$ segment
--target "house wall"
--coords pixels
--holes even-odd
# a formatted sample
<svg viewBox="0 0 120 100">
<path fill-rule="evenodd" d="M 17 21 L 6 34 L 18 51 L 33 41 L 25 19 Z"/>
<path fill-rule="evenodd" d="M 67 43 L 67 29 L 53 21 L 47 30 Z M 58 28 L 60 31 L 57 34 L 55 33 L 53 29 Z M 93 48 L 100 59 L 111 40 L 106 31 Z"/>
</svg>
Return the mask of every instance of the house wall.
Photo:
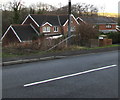
<svg viewBox="0 0 120 100">
<path fill-rule="evenodd" d="M 2 45 L 4 46 L 12 43 L 19 43 L 19 40 L 18 39 L 12 30 L 13 29 L 10 29 L 5 36 L 2 41 Z"/>
<path fill-rule="evenodd" d="M 75 26 L 75 28 L 76 28 L 78 24 L 77 23 L 73 17 L 71 17 L 71 22 L 72 20 L 71 27 Z M 67 34 L 68 30 L 68 21 L 65 26 L 62 27 L 63 29 L 64 34 Z"/>
<path fill-rule="evenodd" d="M 115 30 L 116 29 L 116 25 L 114 24 L 112 24 L 112 28 L 106 28 L 106 24 L 100 24 L 99 26 L 99 30 Z"/>
<path fill-rule="evenodd" d="M 100 29 L 98 30 L 105 33 L 112 32 L 110 31 L 116 32 L 116 26 L 118 25 L 114 24 L 109 24 L 102 22 L 105 24 L 96 24 L 95 26 L 98 26 L 96 28 Z M 106 28 L 106 25 L 112 25 L 112 28 Z M 83 22 L 79 19 L 77 19 L 80 24 Z M 93 26 L 94 26 L 94 25 L 93 25 Z"/>
<path fill-rule="evenodd" d="M 58 30 L 60 30 L 58 32 L 54 32 L 54 26 L 51 26 L 48 24 L 47 24 L 43 26 L 39 27 L 34 23 L 30 17 L 28 17 L 24 24 L 32 24 L 39 33 L 44 33 L 42 29 L 44 28 L 42 27 L 44 27 L 50 26 L 51 29 L 51 31 L 46 33 L 49 33 L 47 34 L 55 33 L 55 34 L 59 33 L 66 34 L 68 31 L 68 23 L 65 24 L 67 25 L 60 27 L 62 26 L 58 26 Z M 71 19 L 73 23 L 71 23 L 71 26 L 73 26 L 77 27 L 77 23 L 73 17 L 72 15 L 72 19 Z"/>
<path fill-rule="evenodd" d="M 79 24 L 83 24 L 84 22 L 79 19 L 77 19 L 77 20 Z"/>
<path fill-rule="evenodd" d="M 116 24 L 112 24 L 112 27 L 110 28 L 106 28 L 106 24 L 100 24 L 99 27 L 99 31 L 105 33 L 113 32 L 117 32 L 116 28 Z"/>
</svg>

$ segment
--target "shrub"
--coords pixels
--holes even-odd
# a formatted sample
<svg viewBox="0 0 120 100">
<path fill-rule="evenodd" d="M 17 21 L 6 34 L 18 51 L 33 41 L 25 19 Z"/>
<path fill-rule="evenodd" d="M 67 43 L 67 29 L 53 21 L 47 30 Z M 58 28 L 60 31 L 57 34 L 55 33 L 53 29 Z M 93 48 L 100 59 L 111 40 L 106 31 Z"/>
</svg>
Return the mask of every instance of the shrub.
<svg viewBox="0 0 120 100">
<path fill-rule="evenodd" d="M 78 26 L 76 30 L 76 35 L 75 40 L 78 45 L 80 45 L 85 46 L 89 44 L 89 40 L 92 39 L 97 39 L 98 37 L 98 29 L 94 28 L 93 27 L 91 24 L 86 24 L 88 23 L 85 24 L 83 23 L 79 25 Z"/>
<path fill-rule="evenodd" d="M 120 43 L 120 32 L 111 32 L 109 33 L 105 33 L 107 34 L 103 33 L 101 33 L 106 35 L 107 35 L 109 39 L 112 39 L 114 45 L 115 44 Z"/>
</svg>

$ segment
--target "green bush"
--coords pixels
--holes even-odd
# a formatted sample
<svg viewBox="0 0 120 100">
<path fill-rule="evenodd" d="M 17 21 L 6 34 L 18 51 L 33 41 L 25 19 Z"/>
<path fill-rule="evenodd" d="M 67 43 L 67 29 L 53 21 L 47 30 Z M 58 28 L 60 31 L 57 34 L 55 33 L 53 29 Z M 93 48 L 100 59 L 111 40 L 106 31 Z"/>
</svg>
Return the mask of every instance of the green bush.
<svg viewBox="0 0 120 100">
<path fill-rule="evenodd" d="M 107 35 L 109 39 L 112 39 L 114 45 L 115 44 L 120 43 L 120 32 L 112 32 L 108 33 L 102 33 L 100 34 Z"/>
<path fill-rule="evenodd" d="M 108 34 L 108 38 L 112 39 L 113 43 L 113 44 L 120 43 L 120 32 L 113 32 L 115 33 L 110 33 Z"/>
</svg>

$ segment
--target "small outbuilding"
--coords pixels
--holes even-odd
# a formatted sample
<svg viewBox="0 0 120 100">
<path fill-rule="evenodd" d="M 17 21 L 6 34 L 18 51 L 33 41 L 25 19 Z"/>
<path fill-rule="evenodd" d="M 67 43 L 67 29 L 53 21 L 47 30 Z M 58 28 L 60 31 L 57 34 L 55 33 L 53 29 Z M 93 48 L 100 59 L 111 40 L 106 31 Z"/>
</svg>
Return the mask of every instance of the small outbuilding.
<svg viewBox="0 0 120 100">
<path fill-rule="evenodd" d="M 30 24 L 31 25 L 24 25 L 26 24 L 22 25 L 20 25 L 16 24 L 18 25 L 13 25 L 9 26 L 9 27 L 5 33 L 2 37 L 1 39 L 3 44 L 3 45 L 7 45 L 11 43 L 16 43 L 27 42 L 31 41 L 34 37 L 38 37 L 39 35 L 39 34 L 35 28 Z"/>
</svg>

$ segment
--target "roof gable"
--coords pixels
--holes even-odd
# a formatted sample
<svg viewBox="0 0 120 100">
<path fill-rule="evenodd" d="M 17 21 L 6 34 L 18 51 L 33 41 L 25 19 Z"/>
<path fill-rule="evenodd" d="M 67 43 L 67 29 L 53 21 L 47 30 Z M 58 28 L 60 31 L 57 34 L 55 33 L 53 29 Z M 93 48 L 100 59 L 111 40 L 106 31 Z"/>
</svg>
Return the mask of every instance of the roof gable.
<svg viewBox="0 0 120 100">
<path fill-rule="evenodd" d="M 21 40 L 22 41 L 27 41 L 32 40 L 35 35 L 37 38 L 38 35 L 35 30 L 30 26 L 32 25 L 13 25 L 12 27 L 18 36 Z"/>
<path fill-rule="evenodd" d="M 19 42 L 23 42 L 21 40 L 11 25 L 10 25 L 7 30 L 2 37 L 1 40 L 3 40 L 3 39 L 9 31 L 11 29 L 17 38 L 18 38 Z"/>
<path fill-rule="evenodd" d="M 54 15 L 42 15 L 38 14 L 40 15 L 30 15 L 39 25 L 40 26 L 46 23 L 47 22 L 54 26 L 60 26 L 59 19 L 58 21 L 58 16 Z"/>
<path fill-rule="evenodd" d="M 68 15 L 63 17 L 63 19 L 60 20 L 63 22 L 62 25 L 65 26 L 68 23 Z M 73 18 L 73 19 L 76 23 L 79 24 L 79 22 L 77 20 L 74 16 L 73 14 L 71 14 L 71 18 Z M 66 21 L 65 20 L 66 20 Z M 65 22 L 64 21 L 65 21 Z M 64 23 L 64 24 L 63 24 Z"/>
<path fill-rule="evenodd" d="M 36 14 L 30 14 L 32 15 L 28 15 L 22 24 L 23 25 L 29 16 L 31 18 L 37 26 L 41 26 L 47 23 L 49 23 L 51 27 L 52 26 L 61 26 L 62 25 L 63 26 L 68 20 L 68 15 L 67 14 L 65 15 L 50 15 Z M 75 23 L 79 24 L 77 20 L 76 19 L 72 13 L 71 17 L 73 17 L 73 19 L 77 22 Z"/>
<path fill-rule="evenodd" d="M 43 26 L 47 25 L 52 26 L 50 23 L 47 22 L 41 25 Z"/>
<path fill-rule="evenodd" d="M 62 26 L 65 24 L 68 19 L 68 15 L 59 15 L 59 19 Z"/>
<path fill-rule="evenodd" d="M 63 26 L 66 22 L 68 19 L 68 15 L 45 15 L 37 14 L 35 15 L 34 13 L 33 15 L 29 15 L 40 25 L 38 26 L 41 26 L 47 22 L 53 26 L 61 26 L 62 25 Z M 75 20 L 77 23 L 78 23 L 74 16 L 72 15 L 71 15 Z"/>
<path fill-rule="evenodd" d="M 30 14 L 29 14 L 22 23 L 21 25 L 25 25 L 24 24 L 27 20 L 29 17 L 39 28 L 40 26 L 39 25 Z"/>
</svg>

